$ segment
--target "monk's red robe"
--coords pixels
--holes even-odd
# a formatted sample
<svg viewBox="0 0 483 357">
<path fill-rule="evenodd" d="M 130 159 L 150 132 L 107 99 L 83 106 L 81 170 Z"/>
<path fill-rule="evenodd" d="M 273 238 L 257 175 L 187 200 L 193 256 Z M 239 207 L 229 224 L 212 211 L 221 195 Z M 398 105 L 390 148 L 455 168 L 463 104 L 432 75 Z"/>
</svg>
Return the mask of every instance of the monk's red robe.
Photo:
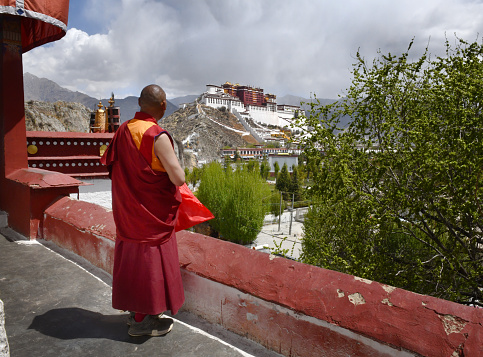
<svg viewBox="0 0 483 357">
<path fill-rule="evenodd" d="M 100 161 L 108 167 L 112 183 L 112 204 L 117 236 L 115 247 L 113 274 L 112 302 L 113 308 L 154 315 L 169 310 L 175 314 L 184 302 L 184 294 L 180 272 L 175 230 L 178 208 L 181 202 L 181 197 L 178 187 L 171 183 L 167 174 L 154 156 L 154 141 L 160 135 L 170 135 L 158 126 L 155 119 L 139 111 L 131 121 L 122 123 Z"/>
</svg>

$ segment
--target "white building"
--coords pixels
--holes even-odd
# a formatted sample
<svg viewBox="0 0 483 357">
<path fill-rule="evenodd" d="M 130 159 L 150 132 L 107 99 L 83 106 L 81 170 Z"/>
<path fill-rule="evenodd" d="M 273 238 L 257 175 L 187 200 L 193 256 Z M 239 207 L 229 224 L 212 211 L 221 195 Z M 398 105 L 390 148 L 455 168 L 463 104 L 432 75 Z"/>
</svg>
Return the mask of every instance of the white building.
<svg viewBox="0 0 483 357">
<path fill-rule="evenodd" d="M 271 154 L 268 156 L 268 160 L 270 168 L 270 172 L 274 172 L 275 170 L 274 166 L 275 162 L 277 162 L 279 166 L 280 170 L 282 168 L 284 164 L 286 164 L 288 169 L 289 173 L 293 172 L 293 166 L 298 166 L 298 155 L 280 154 Z"/>
</svg>

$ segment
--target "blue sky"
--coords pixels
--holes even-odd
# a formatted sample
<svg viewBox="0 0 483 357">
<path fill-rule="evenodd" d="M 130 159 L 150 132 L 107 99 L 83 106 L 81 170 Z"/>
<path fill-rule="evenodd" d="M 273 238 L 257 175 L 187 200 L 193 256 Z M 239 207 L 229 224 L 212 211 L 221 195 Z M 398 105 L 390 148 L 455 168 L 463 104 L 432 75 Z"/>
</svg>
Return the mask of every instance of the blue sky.
<svg viewBox="0 0 483 357">
<path fill-rule="evenodd" d="M 96 17 L 90 16 L 92 12 L 85 0 L 70 0 L 69 5 L 69 16 L 68 27 L 69 29 L 74 28 L 82 30 L 86 32 L 90 35 L 93 35 L 97 33 L 105 32 L 108 28 L 106 22 L 100 22 L 97 16 Z"/>
<path fill-rule="evenodd" d="M 384 0 L 297 0 L 71 0 L 67 35 L 57 42 L 31 50 L 23 56 L 24 71 L 52 80 L 69 89 L 80 91 L 95 97 L 108 97 L 112 91 L 119 98 L 138 94 L 145 85 L 152 83 L 161 84 L 169 98 L 204 92 L 206 84 L 221 84 L 227 81 L 264 88 L 266 92 L 282 96 L 288 94 L 307 97 L 314 93 L 321 98 L 336 98 L 344 93 L 351 80 L 351 69 L 357 50 L 370 61 L 379 49 L 384 53 L 398 54 L 406 50 L 411 39 L 416 39 L 412 52 L 417 58 L 429 43 L 430 53 L 441 55 L 446 35 L 453 42 L 454 34 L 468 41 L 482 40 L 478 35 L 483 29 L 483 0 L 402 0 L 397 2 Z"/>
</svg>

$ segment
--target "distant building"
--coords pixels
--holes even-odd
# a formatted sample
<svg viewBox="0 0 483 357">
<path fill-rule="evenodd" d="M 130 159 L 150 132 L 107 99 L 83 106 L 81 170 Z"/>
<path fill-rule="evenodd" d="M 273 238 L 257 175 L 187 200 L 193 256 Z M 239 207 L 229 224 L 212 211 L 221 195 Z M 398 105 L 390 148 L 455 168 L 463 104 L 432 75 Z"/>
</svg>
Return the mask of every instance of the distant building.
<svg viewBox="0 0 483 357">
<path fill-rule="evenodd" d="M 298 166 L 298 155 L 294 154 L 272 154 L 268 156 L 268 162 L 270 166 L 270 172 L 275 172 L 274 165 L 277 161 L 280 169 L 282 168 L 284 164 L 286 164 L 288 169 L 289 173 L 293 172 L 293 168 L 294 166 Z"/>
<path fill-rule="evenodd" d="M 225 107 L 231 112 L 236 111 L 243 117 L 250 119 L 261 124 L 282 127 L 289 126 L 292 119 L 297 116 L 300 107 L 289 105 L 277 105 L 276 96 L 272 94 L 264 94 L 264 89 L 227 82 L 220 86 L 210 84 L 206 86 L 206 91 L 202 96 L 202 104 L 215 108 Z"/>
<path fill-rule="evenodd" d="M 222 158 L 226 156 L 230 157 L 232 159 L 235 157 L 237 152 L 242 160 L 248 160 L 253 159 L 262 160 L 263 158 L 267 158 L 271 155 L 278 154 L 282 154 L 289 155 L 289 149 L 284 147 L 280 148 L 273 148 L 261 147 L 249 148 L 242 147 L 238 148 L 222 149 L 221 152 L 221 156 Z"/>
</svg>

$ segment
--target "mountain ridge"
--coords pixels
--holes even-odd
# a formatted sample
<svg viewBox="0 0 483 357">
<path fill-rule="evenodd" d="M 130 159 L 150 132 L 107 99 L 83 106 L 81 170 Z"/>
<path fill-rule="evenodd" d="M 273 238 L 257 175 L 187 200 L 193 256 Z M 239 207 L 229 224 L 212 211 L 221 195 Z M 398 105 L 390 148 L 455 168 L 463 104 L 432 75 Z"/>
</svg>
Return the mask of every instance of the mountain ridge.
<svg viewBox="0 0 483 357">
<path fill-rule="evenodd" d="M 53 102 L 60 101 L 81 103 L 92 110 L 96 110 L 99 100 L 81 92 L 69 90 L 46 78 L 40 78 L 28 72 L 24 73 L 24 99 L 26 102 L 30 100 L 49 102 Z M 121 122 L 131 119 L 139 108 L 137 101 L 139 97 L 133 96 L 120 99 L 115 98 L 115 105 L 120 107 L 121 111 Z M 299 106 L 306 111 L 310 110 L 310 105 L 311 99 L 289 94 L 281 97 L 277 97 L 277 103 L 280 104 Z M 168 104 L 165 116 L 169 116 L 177 110 L 180 104 L 190 103 L 200 96 L 200 94 L 192 94 L 184 96 L 168 99 L 166 104 Z M 322 105 L 333 103 L 336 99 L 318 99 Z M 104 105 L 108 105 L 107 102 L 110 98 L 105 98 L 100 100 Z"/>
<path fill-rule="evenodd" d="M 224 147 L 242 147 L 259 143 L 254 137 L 248 134 L 235 116 L 222 108 L 220 110 L 202 105 L 197 106 L 194 102 L 200 95 L 189 95 L 168 100 L 168 109 L 164 117 L 158 124 L 170 133 L 176 142 L 185 167 L 192 167 L 204 162 L 220 159 L 220 150 Z M 99 100 L 82 93 L 69 90 L 61 87 L 53 81 L 26 73 L 24 79 L 25 102 L 27 130 L 88 132 L 90 112 L 96 110 Z M 133 96 L 120 99 L 115 99 L 116 105 L 120 107 L 121 115 L 121 122 L 131 119 L 138 110 L 138 98 Z M 278 98 L 279 104 L 294 105 L 299 105 L 304 102 L 302 109 L 310 110 L 309 100 L 295 96 L 289 95 Z M 107 98 L 103 100 L 103 104 L 108 105 Z M 179 104 L 187 104 L 178 110 Z M 326 104 L 335 100 L 325 100 Z"/>
<path fill-rule="evenodd" d="M 59 101 L 80 103 L 89 108 L 93 111 L 97 110 L 97 106 L 100 100 L 107 107 L 109 98 L 97 99 L 81 92 L 69 90 L 46 78 L 40 78 L 30 73 L 26 72 L 24 75 L 24 101 L 40 101 L 52 103 Z M 139 109 L 138 101 L 138 97 L 134 96 L 129 96 L 122 99 L 115 98 L 115 105 L 120 107 L 121 117 L 121 122 L 131 119 Z M 167 105 L 166 116 L 175 112 L 179 107 L 168 100 Z"/>
</svg>

